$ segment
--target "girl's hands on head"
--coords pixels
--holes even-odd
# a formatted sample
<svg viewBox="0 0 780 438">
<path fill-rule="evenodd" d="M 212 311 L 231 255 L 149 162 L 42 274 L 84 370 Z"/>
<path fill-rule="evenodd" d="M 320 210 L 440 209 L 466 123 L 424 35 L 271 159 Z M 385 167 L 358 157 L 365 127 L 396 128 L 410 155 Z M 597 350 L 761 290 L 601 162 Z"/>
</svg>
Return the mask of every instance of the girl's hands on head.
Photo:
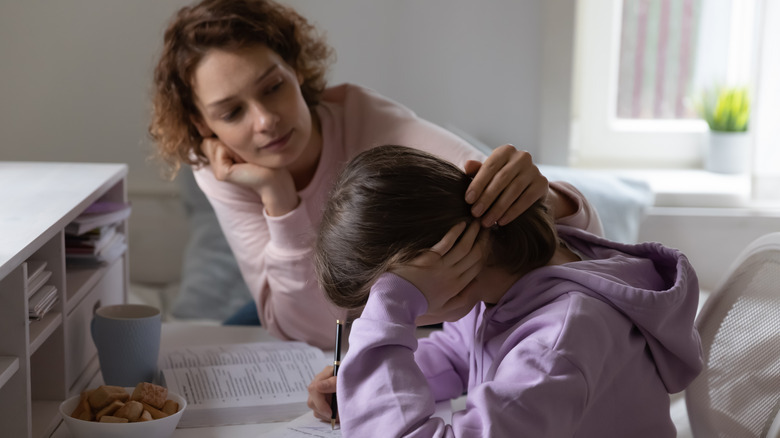
<svg viewBox="0 0 780 438">
<path fill-rule="evenodd" d="M 481 219 L 481 224 L 485 227 L 489 227 L 496 223 L 503 226 L 515 219 L 537 201 L 546 196 L 549 190 L 548 180 L 541 173 L 528 152 L 519 150 L 511 145 L 504 145 L 495 149 L 483 164 L 476 161 L 470 160 L 465 163 L 465 172 L 469 175 L 473 175 L 473 179 L 466 193 L 466 201 L 472 205 L 472 214 L 476 217 Z"/>
<path fill-rule="evenodd" d="M 474 221 L 466 227 L 465 221 L 451 228 L 441 240 L 431 248 L 407 263 L 393 267 L 390 271 L 404 278 L 416 286 L 426 298 L 428 305 L 427 313 L 419 317 L 415 323 L 422 325 L 455 320 L 467 314 L 480 299 L 476 289 L 468 287 L 476 277 L 484 265 L 485 252 L 484 248 L 487 232 L 482 230 L 478 222 Z"/>
<path fill-rule="evenodd" d="M 299 200 L 292 176 L 286 168 L 276 169 L 263 167 L 244 161 L 226 145 L 216 137 L 208 137 L 203 139 L 201 146 L 202 150 L 208 159 L 213 173 L 218 180 L 228 182 L 249 188 L 256 192 L 261 198 L 266 210 L 270 216 L 281 216 L 297 207 Z"/>
<path fill-rule="evenodd" d="M 309 396 L 307 402 L 307 406 L 312 410 L 315 417 L 324 421 L 330 422 L 331 418 L 331 410 L 330 406 L 332 395 L 336 390 L 337 377 L 333 375 L 333 366 L 327 366 L 321 372 L 316 375 L 308 387 Z M 338 416 L 336 421 L 338 422 Z"/>
</svg>

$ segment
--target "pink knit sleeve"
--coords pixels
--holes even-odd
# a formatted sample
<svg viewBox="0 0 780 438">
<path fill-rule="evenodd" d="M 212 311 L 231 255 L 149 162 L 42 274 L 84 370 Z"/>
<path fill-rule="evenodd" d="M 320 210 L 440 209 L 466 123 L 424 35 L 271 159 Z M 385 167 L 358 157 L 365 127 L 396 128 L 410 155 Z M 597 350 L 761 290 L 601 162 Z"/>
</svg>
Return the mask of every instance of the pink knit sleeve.
<svg viewBox="0 0 780 438">
<path fill-rule="evenodd" d="M 298 207 L 285 215 L 278 217 L 267 217 L 259 197 L 250 190 L 230 183 L 218 181 L 208 167 L 194 171 L 197 182 L 213 206 L 223 232 L 233 252 L 246 283 L 258 307 L 261 324 L 272 334 L 280 339 L 299 340 L 321 348 L 331 348 L 333 334 L 323 332 L 322 327 L 329 327 L 335 319 L 344 317 L 344 312 L 328 302 L 317 283 L 311 258 L 313 251 L 314 227 L 309 205 L 302 201 Z"/>
<path fill-rule="evenodd" d="M 594 207 L 590 204 L 582 193 L 569 183 L 561 181 L 550 182 L 550 186 L 577 204 L 577 208 L 575 214 L 557 219 L 556 223 L 570 226 L 582 229 L 596 235 L 600 236 L 604 235 L 603 227 L 597 212 Z"/>
</svg>

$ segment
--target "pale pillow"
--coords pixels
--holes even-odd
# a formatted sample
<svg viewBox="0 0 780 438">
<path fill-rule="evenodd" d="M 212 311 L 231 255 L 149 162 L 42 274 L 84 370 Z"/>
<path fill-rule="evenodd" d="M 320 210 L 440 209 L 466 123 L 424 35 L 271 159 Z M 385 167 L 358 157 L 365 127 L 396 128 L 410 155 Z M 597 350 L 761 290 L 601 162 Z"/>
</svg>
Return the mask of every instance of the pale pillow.
<svg viewBox="0 0 780 438">
<path fill-rule="evenodd" d="M 223 320 L 232 315 L 247 302 L 251 300 L 251 296 L 238 267 L 237 263 L 220 227 L 215 213 L 207 198 L 197 185 L 190 168 L 182 169 L 179 179 L 187 217 L 190 223 L 191 233 L 184 252 L 181 275 L 181 286 L 172 307 L 172 315 L 177 318 L 186 319 L 214 319 Z"/>
</svg>

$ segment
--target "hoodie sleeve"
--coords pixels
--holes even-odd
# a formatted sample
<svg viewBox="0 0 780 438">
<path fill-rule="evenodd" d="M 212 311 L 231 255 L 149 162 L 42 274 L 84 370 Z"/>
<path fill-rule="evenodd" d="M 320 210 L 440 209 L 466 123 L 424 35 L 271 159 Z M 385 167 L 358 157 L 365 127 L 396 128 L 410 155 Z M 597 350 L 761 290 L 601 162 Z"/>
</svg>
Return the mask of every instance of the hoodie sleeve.
<svg viewBox="0 0 780 438">
<path fill-rule="evenodd" d="M 419 346 L 415 354 L 415 359 L 426 378 L 436 401 L 449 400 L 460 396 L 467 390 L 469 371 L 469 352 L 472 348 L 476 315 L 480 306 L 477 306 L 470 314 L 454 323 L 445 322 L 443 330 L 438 330 L 430 334 L 430 336 L 419 340 Z"/>
<path fill-rule="evenodd" d="M 512 352 L 513 360 L 504 362 L 497 368 L 495 379 L 470 389 L 466 409 L 453 414 L 451 426 L 439 418 L 431 417 L 434 412 L 434 397 L 425 376 L 415 361 L 414 351 L 417 347 L 414 320 L 428 309 L 425 298 L 410 282 L 392 274 L 385 274 L 375 283 L 362 316 L 353 323 L 350 336 L 350 348 L 339 373 L 338 388 L 342 433 L 345 438 L 375 436 L 380 429 L 383 436 L 434 437 L 478 437 L 507 436 L 550 437 L 571 436 L 583 412 L 588 393 L 584 378 L 577 368 L 555 352 L 541 346 Z M 420 344 L 421 350 L 434 347 L 431 343 Z"/>
</svg>

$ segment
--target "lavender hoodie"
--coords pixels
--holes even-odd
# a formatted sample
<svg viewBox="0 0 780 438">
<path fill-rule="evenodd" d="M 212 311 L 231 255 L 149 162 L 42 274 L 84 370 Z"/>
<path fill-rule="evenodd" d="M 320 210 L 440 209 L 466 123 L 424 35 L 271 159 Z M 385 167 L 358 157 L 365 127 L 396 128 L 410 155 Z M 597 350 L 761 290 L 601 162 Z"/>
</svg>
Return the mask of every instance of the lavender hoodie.
<svg viewBox="0 0 780 438">
<path fill-rule="evenodd" d="M 374 285 L 362 316 L 353 323 L 349 351 L 339 372 L 338 390 L 343 437 L 654 437 L 673 437 L 677 434 L 670 418 L 668 394 L 683 390 L 702 369 L 700 338 L 693 325 L 699 293 L 697 276 L 684 254 L 656 243 L 629 245 L 614 243 L 574 228 L 558 226 L 559 234 L 571 248 L 584 256 L 583 261 L 536 269 L 516 282 L 495 306 L 479 305 L 460 321 L 445 324 L 444 330 L 418 342 L 415 336 L 414 318 L 426 312 L 427 301 L 417 288 L 399 276 L 385 273 Z M 451 426 L 432 416 L 435 401 L 457 397 L 468 392 L 466 409 L 453 414 Z"/>
</svg>

